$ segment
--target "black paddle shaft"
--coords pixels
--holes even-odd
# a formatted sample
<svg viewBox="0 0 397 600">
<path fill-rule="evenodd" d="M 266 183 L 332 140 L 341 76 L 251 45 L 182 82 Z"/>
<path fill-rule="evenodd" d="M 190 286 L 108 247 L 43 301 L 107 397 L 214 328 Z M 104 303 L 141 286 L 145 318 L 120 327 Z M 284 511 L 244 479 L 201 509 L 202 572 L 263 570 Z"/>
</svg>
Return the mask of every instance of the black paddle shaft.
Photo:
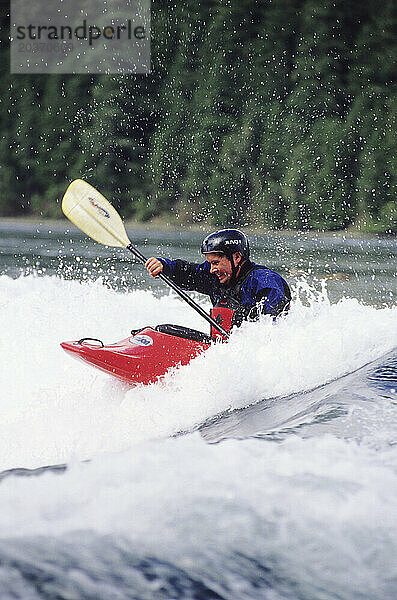
<svg viewBox="0 0 397 600">
<path fill-rule="evenodd" d="M 231 335 L 220 325 L 203 309 L 199 305 L 194 302 L 190 296 L 186 293 L 168 277 L 164 273 L 159 273 L 158 277 L 160 278 L 168 285 L 183 299 L 205 319 L 209 323 L 215 328 L 223 335 L 228 339 Z M 147 260 L 145 256 L 136 248 L 135 248 L 131 242 L 126 248 L 143 263 L 145 264 Z"/>
</svg>

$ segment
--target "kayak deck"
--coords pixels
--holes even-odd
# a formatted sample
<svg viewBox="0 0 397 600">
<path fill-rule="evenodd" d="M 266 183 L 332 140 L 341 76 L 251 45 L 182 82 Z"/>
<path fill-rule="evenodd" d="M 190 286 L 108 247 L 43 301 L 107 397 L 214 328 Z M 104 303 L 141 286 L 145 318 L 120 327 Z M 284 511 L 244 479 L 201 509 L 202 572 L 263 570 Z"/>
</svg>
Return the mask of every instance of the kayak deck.
<svg viewBox="0 0 397 600">
<path fill-rule="evenodd" d="M 105 345 L 99 340 L 87 337 L 77 341 L 62 342 L 61 347 L 69 354 L 123 381 L 133 384 L 148 384 L 157 381 L 163 377 L 169 369 L 188 364 L 194 358 L 209 348 L 213 339 L 201 332 L 176 325 L 159 325 L 155 328 L 147 327 L 131 332 L 131 336 L 113 344 Z"/>
</svg>

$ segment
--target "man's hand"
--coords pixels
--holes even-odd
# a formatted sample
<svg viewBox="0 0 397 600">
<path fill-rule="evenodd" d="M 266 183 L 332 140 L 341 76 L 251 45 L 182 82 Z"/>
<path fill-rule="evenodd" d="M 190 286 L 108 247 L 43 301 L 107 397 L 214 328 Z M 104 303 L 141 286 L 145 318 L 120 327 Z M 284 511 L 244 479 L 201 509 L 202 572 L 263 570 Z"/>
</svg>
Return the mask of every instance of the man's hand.
<svg viewBox="0 0 397 600">
<path fill-rule="evenodd" d="M 145 267 L 149 273 L 152 277 L 156 277 L 158 275 L 163 271 L 163 265 L 161 261 L 154 257 L 150 257 L 145 263 Z"/>
</svg>

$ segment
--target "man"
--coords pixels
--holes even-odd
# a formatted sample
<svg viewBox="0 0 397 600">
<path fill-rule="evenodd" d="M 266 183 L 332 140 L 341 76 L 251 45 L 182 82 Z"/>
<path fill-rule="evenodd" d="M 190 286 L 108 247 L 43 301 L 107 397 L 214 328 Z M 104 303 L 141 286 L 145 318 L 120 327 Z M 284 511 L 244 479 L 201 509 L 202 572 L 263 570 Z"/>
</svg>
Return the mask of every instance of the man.
<svg viewBox="0 0 397 600">
<path fill-rule="evenodd" d="M 250 253 L 248 240 L 244 233 L 235 229 L 224 229 L 208 235 L 203 242 L 200 250 L 206 257 L 206 261 L 200 264 L 187 262 L 183 260 L 173 260 L 152 257 L 147 260 L 145 266 L 149 273 L 154 277 L 163 272 L 182 288 L 195 291 L 209 295 L 214 307 L 211 313 L 224 328 L 229 329 L 234 325 L 239 326 L 243 320 L 257 320 L 260 314 L 269 314 L 275 317 L 288 311 L 291 298 L 289 286 L 279 274 L 263 266 L 255 264 L 249 259 Z"/>
</svg>

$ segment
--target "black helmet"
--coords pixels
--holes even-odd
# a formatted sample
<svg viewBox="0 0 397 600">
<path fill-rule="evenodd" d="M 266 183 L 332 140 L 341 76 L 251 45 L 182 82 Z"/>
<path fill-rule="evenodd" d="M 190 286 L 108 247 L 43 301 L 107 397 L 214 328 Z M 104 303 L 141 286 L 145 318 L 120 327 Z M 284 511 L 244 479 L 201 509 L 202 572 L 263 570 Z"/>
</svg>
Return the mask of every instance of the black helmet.
<svg viewBox="0 0 397 600">
<path fill-rule="evenodd" d="M 225 229 L 210 234 L 203 240 L 201 247 L 201 253 L 205 254 L 210 253 L 223 253 L 230 259 L 234 252 L 239 252 L 244 260 L 249 258 L 250 251 L 249 250 L 249 243 L 245 234 L 238 230 L 234 229 Z"/>
</svg>

